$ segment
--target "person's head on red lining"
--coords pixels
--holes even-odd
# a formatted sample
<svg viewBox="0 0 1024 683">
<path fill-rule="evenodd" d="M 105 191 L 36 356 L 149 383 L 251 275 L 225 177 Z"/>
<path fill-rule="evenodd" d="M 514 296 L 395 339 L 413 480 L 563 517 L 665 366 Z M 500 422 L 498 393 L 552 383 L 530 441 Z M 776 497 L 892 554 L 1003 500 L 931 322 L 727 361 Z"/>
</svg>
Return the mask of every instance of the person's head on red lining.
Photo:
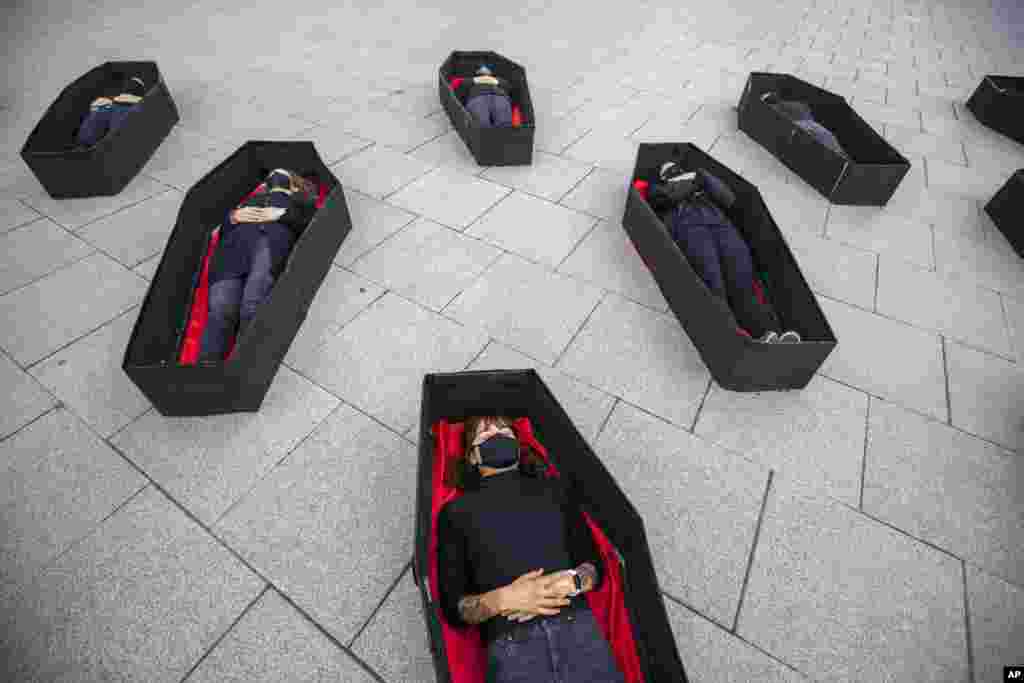
<svg viewBox="0 0 1024 683">
<path fill-rule="evenodd" d="M 438 577 L 442 611 L 450 625 L 461 627 L 479 625 L 488 647 L 488 680 L 498 682 L 517 680 L 560 680 L 593 683 L 622 683 L 622 675 L 583 595 L 601 584 L 600 555 L 579 506 L 559 479 L 541 476 L 545 462 L 516 436 L 511 418 L 499 416 L 475 416 L 465 420 L 462 454 L 446 467 L 446 483 L 463 490 L 463 495 L 443 506 L 438 519 Z"/>
<path fill-rule="evenodd" d="M 456 95 L 463 103 L 468 111 L 474 115 L 481 127 L 510 127 L 514 125 L 513 116 L 512 96 L 513 86 L 511 82 L 495 74 L 489 65 L 481 64 L 476 69 L 473 76 L 468 78 L 459 78 L 453 88 Z"/>
</svg>

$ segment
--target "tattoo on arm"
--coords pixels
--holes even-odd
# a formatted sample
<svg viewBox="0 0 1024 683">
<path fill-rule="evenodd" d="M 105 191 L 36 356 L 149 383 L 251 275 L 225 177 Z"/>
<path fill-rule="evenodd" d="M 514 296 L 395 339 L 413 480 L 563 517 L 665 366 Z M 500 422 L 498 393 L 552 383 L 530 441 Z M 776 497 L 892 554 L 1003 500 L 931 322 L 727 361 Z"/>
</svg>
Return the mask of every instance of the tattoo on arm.
<svg viewBox="0 0 1024 683">
<path fill-rule="evenodd" d="M 468 624 L 480 624 L 497 615 L 488 602 L 483 599 L 484 595 L 467 595 L 460 599 L 458 605 L 459 614 L 463 620 Z"/>
<path fill-rule="evenodd" d="M 596 586 L 597 578 L 597 571 L 593 564 L 588 562 L 580 565 L 576 568 L 581 580 L 583 591 L 587 592 L 591 590 Z"/>
</svg>

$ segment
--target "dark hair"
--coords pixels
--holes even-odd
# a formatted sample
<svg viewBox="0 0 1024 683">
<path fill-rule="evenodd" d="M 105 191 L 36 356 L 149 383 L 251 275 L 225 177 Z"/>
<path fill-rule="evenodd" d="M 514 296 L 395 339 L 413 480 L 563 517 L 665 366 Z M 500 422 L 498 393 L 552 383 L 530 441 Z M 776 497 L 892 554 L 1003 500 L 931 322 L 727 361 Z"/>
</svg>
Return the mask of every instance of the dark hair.
<svg viewBox="0 0 1024 683">
<path fill-rule="evenodd" d="M 467 417 L 464 423 L 461 454 L 447 463 L 444 478 L 446 486 L 461 489 L 472 489 L 479 479 L 476 466 L 468 462 L 480 424 L 487 422 L 495 422 L 502 426 L 513 428 L 514 419 L 505 416 L 493 415 Z M 530 476 L 539 476 L 545 469 L 547 463 L 527 444 L 518 438 L 520 449 L 519 471 Z"/>
</svg>

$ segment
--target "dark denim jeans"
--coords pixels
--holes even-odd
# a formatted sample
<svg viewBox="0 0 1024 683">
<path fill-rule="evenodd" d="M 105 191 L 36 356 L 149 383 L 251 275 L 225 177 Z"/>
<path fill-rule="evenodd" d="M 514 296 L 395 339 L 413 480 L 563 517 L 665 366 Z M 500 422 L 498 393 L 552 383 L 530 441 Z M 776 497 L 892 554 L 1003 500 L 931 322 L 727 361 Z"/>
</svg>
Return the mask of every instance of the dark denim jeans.
<svg viewBox="0 0 1024 683">
<path fill-rule="evenodd" d="M 512 127 L 512 109 L 510 100 L 508 96 L 492 92 L 478 95 L 469 99 L 466 104 L 467 110 L 474 114 L 480 123 L 481 127 Z"/>
<path fill-rule="evenodd" d="M 89 110 L 78 131 L 77 142 L 82 145 L 89 146 L 95 145 L 105 136 L 121 127 L 128 116 L 139 109 L 139 105 L 124 105 L 116 103 Z"/>
<path fill-rule="evenodd" d="M 770 303 L 762 304 L 757 301 L 753 288 L 754 266 L 749 247 L 736 227 L 715 209 L 699 206 L 678 207 L 670 216 L 670 233 L 686 256 L 688 261 L 712 293 L 727 301 L 739 325 L 756 338 L 768 331 L 781 332 L 779 320 Z"/>
<path fill-rule="evenodd" d="M 202 338 L 199 359 L 205 361 L 218 361 L 223 359 L 228 349 L 228 344 L 237 326 L 240 335 L 255 316 L 261 303 L 267 298 L 275 281 L 275 271 L 273 254 L 268 240 L 264 238 L 258 242 L 251 256 L 249 273 L 243 278 L 224 279 L 211 284 L 209 290 L 209 314 Z"/>
<path fill-rule="evenodd" d="M 589 607 L 566 609 L 555 617 L 537 618 L 520 626 L 514 634 L 497 637 L 488 647 L 488 666 L 487 683 L 625 683 L 623 674 L 618 669 L 609 644 L 605 639 Z"/>
</svg>

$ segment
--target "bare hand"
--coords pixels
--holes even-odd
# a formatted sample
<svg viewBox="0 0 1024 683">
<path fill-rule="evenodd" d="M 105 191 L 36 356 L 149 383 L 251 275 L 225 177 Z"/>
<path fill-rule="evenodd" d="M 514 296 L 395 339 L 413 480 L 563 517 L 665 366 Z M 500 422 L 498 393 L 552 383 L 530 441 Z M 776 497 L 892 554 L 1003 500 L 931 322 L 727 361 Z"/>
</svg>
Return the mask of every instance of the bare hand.
<svg viewBox="0 0 1024 683">
<path fill-rule="evenodd" d="M 570 602 L 566 597 L 565 591 L 560 591 L 557 585 L 561 577 L 543 577 L 543 569 L 537 569 L 520 576 L 510 584 L 501 589 L 501 613 L 507 616 L 518 614 L 521 621 L 523 615 L 542 616 L 552 616 L 558 614 L 562 608 L 568 606 Z"/>
<path fill-rule="evenodd" d="M 278 208 L 243 207 L 235 210 L 232 214 L 232 221 L 236 223 L 262 223 L 271 222 L 282 216 L 285 210 Z"/>
<path fill-rule="evenodd" d="M 94 100 L 91 104 L 92 107 L 97 107 L 109 105 L 113 103 L 111 99 L 106 97 L 99 97 Z"/>
</svg>

